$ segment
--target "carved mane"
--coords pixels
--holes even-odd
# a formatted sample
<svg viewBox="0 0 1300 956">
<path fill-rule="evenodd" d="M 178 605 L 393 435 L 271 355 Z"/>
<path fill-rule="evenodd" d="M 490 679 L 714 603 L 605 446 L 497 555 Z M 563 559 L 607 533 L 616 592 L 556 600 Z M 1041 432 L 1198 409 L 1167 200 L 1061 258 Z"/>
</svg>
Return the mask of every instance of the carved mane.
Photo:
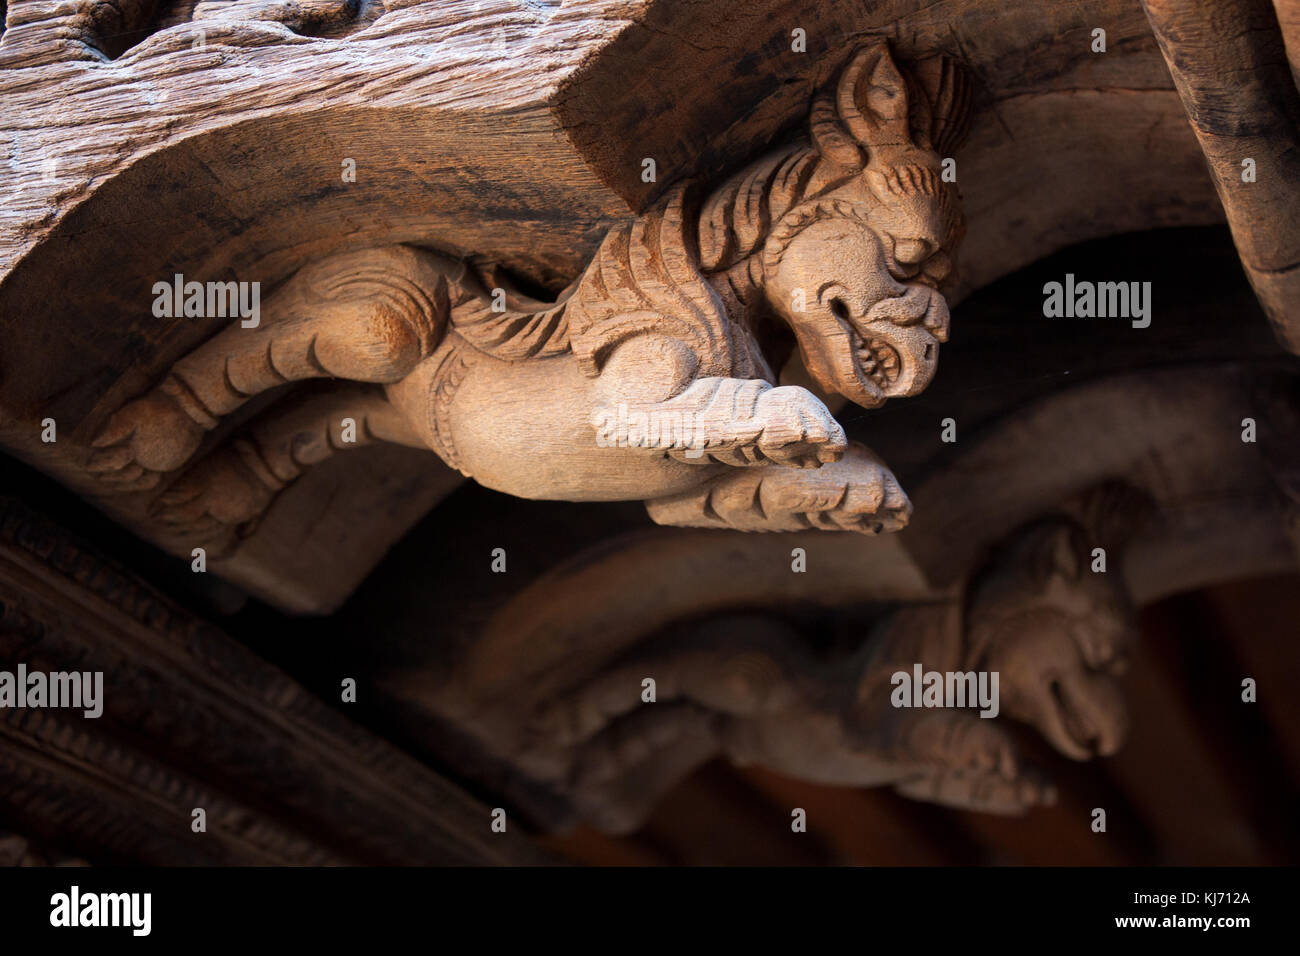
<svg viewBox="0 0 1300 956">
<path fill-rule="evenodd" d="M 677 185 L 647 213 L 612 230 L 603 241 L 567 311 L 573 350 L 584 373 L 595 376 L 618 343 L 648 330 L 675 337 L 688 344 L 699 359 L 699 376 L 749 377 L 764 367 L 760 352 L 743 325 L 731 317 L 739 312 L 735 301 L 727 301 L 707 280 L 694 242 L 692 220 L 686 213 L 690 185 Z"/>
<path fill-rule="evenodd" d="M 738 316 L 741 309 L 705 278 L 739 265 L 760 251 L 784 218 L 807 202 L 871 168 L 879 169 L 891 183 L 908 170 L 956 147 L 966 132 L 971 89 L 965 71 L 941 54 L 920 61 L 900 74 L 883 39 L 860 50 L 842 73 L 834 93 L 819 94 L 812 109 L 808 138 L 768 154 L 704 197 L 697 215 L 692 212 L 692 185 L 679 184 L 642 216 L 610 230 L 571 299 L 493 313 L 486 289 L 468 287 L 461 305 L 453 308 L 451 326 L 476 348 L 510 362 L 572 350 L 585 374 L 595 376 L 619 342 L 648 331 L 674 336 L 687 344 L 700 361 L 700 375 L 749 377 L 766 367 L 760 351 Z M 905 78 L 909 94 L 881 105 L 875 80 L 888 71 Z"/>
<path fill-rule="evenodd" d="M 902 190 L 910 183 L 946 201 L 946 192 L 925 189 L 933 159 L 951 154 L 967 135 L 972 91 L 969 73 L 955 61 L 943 55 L 928 56 L 900 72 L 883 40 L 860 50 L 844 70 L 833 93 L 827 90 L 816 97 L 809 117 L 810 138 L 768 155 L 725 182 L 706 202 L 700 216 L 699 242 L 702 265 L 708 273 L 729 269 L 762 249 L 767 237 L 790 212 L 873 168 Z M 883 105 L 877 101 L 876 81 L 887 70 L 906 83 L 909 94 Z"/>
</svg>

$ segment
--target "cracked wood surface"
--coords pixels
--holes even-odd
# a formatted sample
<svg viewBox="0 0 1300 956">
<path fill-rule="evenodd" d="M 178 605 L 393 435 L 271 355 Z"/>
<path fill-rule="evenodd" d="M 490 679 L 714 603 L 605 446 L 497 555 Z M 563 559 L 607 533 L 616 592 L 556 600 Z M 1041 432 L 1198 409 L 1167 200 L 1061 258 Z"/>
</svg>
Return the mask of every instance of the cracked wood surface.
<svg viewBox="0 0 1300 956">
<path fill-rule="evenodd" d="M 1175 0 L 1142 0 L 1208 164 L 1247 275 L 1285 348 L 1300 352 L 1300 132 L 1300 98 L 1291 76 L 1296 64 L 1300 5 L 1291 0 L 1257 0 L 1221 0 L 1212 4 Z M 1251 163 L 1249 179 L 1242 166 Z"/>
</svg>

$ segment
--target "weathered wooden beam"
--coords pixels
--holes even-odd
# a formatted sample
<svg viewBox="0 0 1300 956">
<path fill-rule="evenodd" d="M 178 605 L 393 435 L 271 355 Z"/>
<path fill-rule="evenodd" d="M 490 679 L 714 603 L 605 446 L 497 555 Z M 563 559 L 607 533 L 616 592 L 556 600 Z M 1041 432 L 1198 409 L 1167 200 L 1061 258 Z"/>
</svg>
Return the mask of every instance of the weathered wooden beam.
<svg viewBox="0 0 1300 956">
<path fill-rule="evenodd" d="M 1274 5 L 1280 29 L 1281 29 L 1293 77 L 1300 89 L 1300 3 L 1295 0 L 1274 0 Z"/>
<path fill-rule="evenodd" d="M 1288 60 L 1282 20 L 1295 55 L 1297 15 L 1295 3 L 1280 1 L 1276 12 L 1269 0 L 1142 0 L 1208 164 L 1246 272 L 1284 347 L 1300 353 L 1300 100 Z"/>
</svg>

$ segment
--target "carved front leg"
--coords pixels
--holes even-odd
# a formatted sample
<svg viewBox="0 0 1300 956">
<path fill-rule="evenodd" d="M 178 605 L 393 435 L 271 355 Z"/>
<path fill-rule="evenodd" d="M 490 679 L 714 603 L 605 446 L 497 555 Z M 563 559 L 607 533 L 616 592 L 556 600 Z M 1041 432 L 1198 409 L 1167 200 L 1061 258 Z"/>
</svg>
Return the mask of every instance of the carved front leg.
<svg viewBox="0 0 1300 956">
<path fill-rule="evenodd" d="M 669 704 L 641 712 L 636 720 L 615 727 L 584 752 L 572 769 L 565 788 L 581 816 L 599 831 L 614 835 L 628 833 L 640 827 L 666 794 L 693 771 L 719 755 L 718 715 L 688 704 Z"/>
<path fill-rule="evenodd" d="M 716 377 L 694 379 L 696 360 L 687 348 L 669 337 L 645 335 L 623 344 L 613 356 L 602 374 L 591 419 L 599 446 L 657 448 L 684 462 L 738 466 L 772 463 L 799 468 L 814 468 L 840 459 L 847 445 L 845 432 L 822 401 L 806 389 L 795 386 L 775 387 L 765 380 Z"/>
<path fill-rule="evenodd" d="M 926 711 L 894 711 L 889 714 L 886 750 L 896 762 L 916 765 L 895 785 L 898 792 L 910 798 L 991 813 L 1021 814 L 1033 806 L 1054 803 L 1055 789 L 1033 769 L 1024 766 L 1008 733 L 994 721 L 961 710 L 930 710 Z"/>
<path fill-rule="evenodd" d="M 874 535 L 903 528 L 912 514 L 910 501 L 889 469 L 868 449 L 855 443 L 841 460 L 810 471 L 796 471 L 772 466 L 725 473 L 695 489 L 647 502 L 647 510 L 656 524 L 756 531 L 842 530 Z"/>
</svg>

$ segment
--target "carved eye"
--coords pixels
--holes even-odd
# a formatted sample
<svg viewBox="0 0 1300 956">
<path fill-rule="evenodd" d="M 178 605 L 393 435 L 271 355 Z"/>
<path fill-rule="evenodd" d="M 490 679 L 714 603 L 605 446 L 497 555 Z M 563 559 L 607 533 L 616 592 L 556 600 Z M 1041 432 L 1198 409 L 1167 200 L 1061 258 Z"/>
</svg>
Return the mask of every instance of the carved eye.
<svg viewBox="0 0 1300 956">
<path fill-rule="evenodd" d="M 838 320 L 845 321 L 849 318 L 849 308 L 843 296 L 847 292 L 841 285 L 831 281 L 818 290 L 818 300 L 821 305 L 829 310 Z"/>
<path fill-rule="evenodd" d="M 1126 649 L 1131 639 L 1128 628 L 1123 626 L 1113 627 L 1107 626 L 1098 621 L 1089 623 L 1077 622 L 1071 626 L 1071 635 L 1080 649 L 1085 662 L 1092 669 L 1111 673 L 1116 676 L 1122 675 L 1128 666 Z M 1097 613 L 1104 616 L 1108 611 L 1098 608 Z"/>
<path fill-rule="evenodd" d="M 894 243 L 894 257 L 899 263 L 909 265 L 916 265 L 929 258 L 932 248 L 931 243 L 923 239 L 896 239 Z"/>
</svg>

